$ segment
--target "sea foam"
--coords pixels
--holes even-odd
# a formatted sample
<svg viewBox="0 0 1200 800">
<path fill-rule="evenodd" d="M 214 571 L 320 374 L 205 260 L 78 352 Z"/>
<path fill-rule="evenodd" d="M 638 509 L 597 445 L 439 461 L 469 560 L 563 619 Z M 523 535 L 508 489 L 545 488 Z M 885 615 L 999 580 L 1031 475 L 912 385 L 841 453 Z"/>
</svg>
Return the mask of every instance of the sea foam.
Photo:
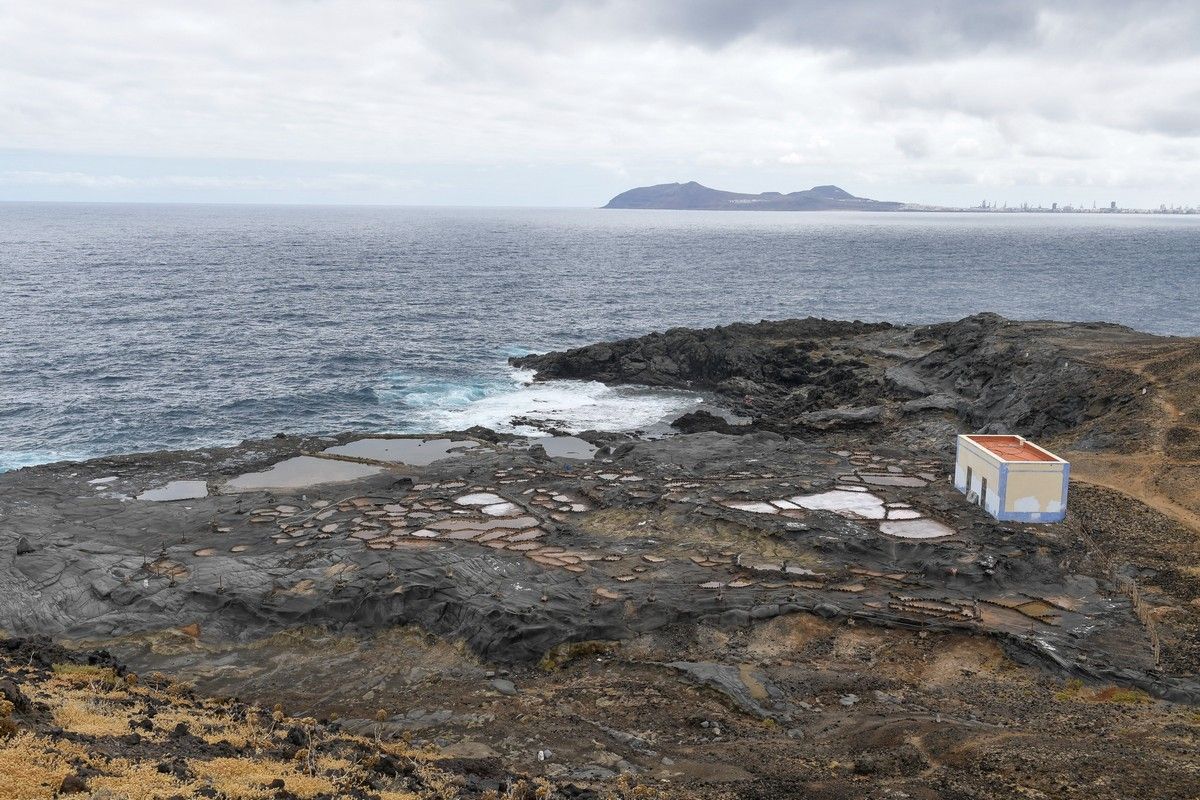
<svg viewBox="0 0 1200 800">
<path fill-rule="evenodd" d="M 638 387 L 612 387 L 593 381 L 565 380 L 534 382 L 532 371 L 512 369 L 506 378 L 487 385 L 446 383 L 441 393 L 423 388 L 405 395 L 405 401 L 409 406 L 407 428 L 417 431 L 459 430 L 478 425 L 504 432 L 529 435 L 541 432 L 537 425 L 529 425 L 526 421 L 539 423 L 572 433 L 590 430 L 615 431 L 644 429 L 692 409 L 703 401 L 699 394 Z"/>
</svg>

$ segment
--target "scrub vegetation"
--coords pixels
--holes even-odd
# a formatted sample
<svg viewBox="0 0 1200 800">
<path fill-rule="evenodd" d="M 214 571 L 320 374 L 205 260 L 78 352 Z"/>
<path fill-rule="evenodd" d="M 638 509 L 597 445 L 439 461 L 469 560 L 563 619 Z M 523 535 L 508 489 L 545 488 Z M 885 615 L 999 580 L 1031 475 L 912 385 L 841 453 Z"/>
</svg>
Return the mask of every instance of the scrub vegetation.
<svg viewBox="0 0 1200 800">
<path fill-rule="evenodd" d="M 187 685 L 154 673 L 139 677 L 101 652 L 80 655 L 40 640 L 3 640 L 0 655 L 0 800 L 29 800 L 74 795 L 112 800 L 147 800 L 194 797 L 258 800 L 299 800 L 303 798 L 357 798 L 377 800 L 446 799 L 462 797 L 464 776 L 441 766 L 434 752 L 376 735 L 357 735 L 344 730 L 338 721 L 291 715 L 278 705 L 272 708 L 226 699 L 199 696 Z M 513 780 L 495 797 L 560 797 L 551 783 Z"/>
</svg>

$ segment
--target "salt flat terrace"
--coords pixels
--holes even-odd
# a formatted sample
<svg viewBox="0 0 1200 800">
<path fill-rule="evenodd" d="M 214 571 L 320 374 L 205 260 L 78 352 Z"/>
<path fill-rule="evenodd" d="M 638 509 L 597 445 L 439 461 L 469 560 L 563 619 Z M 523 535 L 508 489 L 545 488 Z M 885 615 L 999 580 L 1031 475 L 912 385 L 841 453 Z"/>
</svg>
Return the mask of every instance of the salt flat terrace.
<svg viewBox="0 0 1200 800">
<path fill-rule="evenodd" d="M 100 639 L 182 626 L 212 640 L 244 640 L 303 623 L 370 630 L 407 623 L 467 644 L 482 657 L 499 662 L 530 662 L 566 641 L 620 640 L 673 625 L 700 621 L 734 629 L 797 611 L 903 627 L 972 631 L 998 635 L 1012 652 L 1075 674 L 1128 680 L 1165 695 L 1200 698 L 1190 678 L 1159 673 L 1148 635 L 1125 596 L 1103 591 L 1095 578 L 1062 570 L 1053 527 L 1000 524 L 972 506 L 949 485 L 949 463 L 892 449 L 832 449 L 768 434 L 738 436 L 704 433 L 652 441 L 609 440 L 593 454 L 574 445 L 560 458 L 534 440 L 500 437 L 428 439 L 276 439 L 229 449 L 118 458 L 20 471 L 0 477 L 7 548 L 16 568 L 2 580 L 0 610 L 16 633 L 45 632 Z M 205 481 L 205 496 L 194 490 L 153 493 L 182 481 Z"/>
</svg>

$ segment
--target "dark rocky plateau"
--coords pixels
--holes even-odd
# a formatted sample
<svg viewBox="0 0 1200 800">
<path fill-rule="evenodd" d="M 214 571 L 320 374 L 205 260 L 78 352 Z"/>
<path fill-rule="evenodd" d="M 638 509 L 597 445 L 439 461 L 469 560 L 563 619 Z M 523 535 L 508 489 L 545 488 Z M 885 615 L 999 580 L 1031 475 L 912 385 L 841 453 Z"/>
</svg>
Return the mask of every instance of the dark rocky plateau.
<svg viewBox="0 0 1200 800">
<path fill-rule="evenodd" d="M 1017 322 L 986 314 L 944 324 L 915 326 L 805 319 L 663 333 L 514 360 L 544 379 L 571 378 L 703 390 L 723 412 L 688 414 L 662 439 L 585 432 L 564 451 L 550 443 L 471 428 L 442 442 L 361 434 L 277 438 L 197 451 L 142 454 L 40 466 L 0 475 L 0 627 L 13 636 L 49 635 L 61 646 L 104 649 L 137 670 L 158 669 L 212 692 L 340 718 L 346 731 L 382 731 L 434 749 L 450 772 L 486 761 L 489 775 L 524 773 L 553 781 L 545 796 L 725 798 L 846 797 L 1195 797 L 1200 785 L 1194 754 L 1200 739 L 1200 501 L 1200 343 L 1100 324 Z M 965 431 L 1014 432 L 1035 438 L 1073 461 L 1068 517 L 1055 525 L 1000 524 L 950 486 L 954 434 Z M 836 487 L 858 498 L 858 511 L 814 503 Z M 166 485 L 191 491 L 184 500 L 138 499 Z M 485 796 L 484 783 L 465 781 L 460 796 Z M 890 532 L 901 519 L 930 539 Z"/>
<path fill-rule="evenodd" d="M 738 210 L 803 211 L 828 211 L 843 210 L 866 211 L 897 211 L 906 208 L 904 203 L 874 200 L 855 196 L 836 186 L 828 185 L 789 193 L 769 192 L 750 194 L 713 189 L 693 181 L 635 188 L 614 196 L 603 208 L 610 209 Z"/>
<path fill-rule="evenodd" d="M 953 445 L 951 431 L 1010 432 L 1046 439 L 1072 430 L 1085 439 L 1081 447 L 1100 447 L 1132 434 L 1121 427 L 1128 417 L 1122 410 L 1145 401 L 1128 383 L 1127 373 L 1083 356 L 1099 348 L 1146 345 L 1164 340 L 1110 324 L 1015 323 L 993 314 L 981 314 L 952 323 L 918 326 L 808 319 L 731 325 L 703 330 L 680 329 L 560 352 L 514 358 L 514 365 L 535 370 L 539 379 L 570 378 L 714 392 L 730 400 L 753 424 L 742 429 L 802 435 L 817 431 L 878 425 L 905 438 L 934 434 L 930 446 L 942 452 Z M 1099 420 L 1102 431 L 1086 425 Z"/>
</svg>

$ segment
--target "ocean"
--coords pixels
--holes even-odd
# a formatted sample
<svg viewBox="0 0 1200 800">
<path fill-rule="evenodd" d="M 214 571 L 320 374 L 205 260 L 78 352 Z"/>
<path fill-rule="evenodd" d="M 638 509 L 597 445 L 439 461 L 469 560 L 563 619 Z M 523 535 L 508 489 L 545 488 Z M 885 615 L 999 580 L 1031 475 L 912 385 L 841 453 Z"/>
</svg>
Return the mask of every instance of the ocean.
<svg viewBox="0 0 1200 800">
<path fill-rule="evenodd" d="M 506 365 L 508 356 L 687 326 L 807 316 L 903 322 L 939 322 L 986 310 L 1021 319 L 1105 320 L 1163 334 L 1200 335 L 1200 216 L 804 213 L 361 207 L 0 203 L 0 469 L 115 453 L 227 444 L 280 432 L 431 431 L 481 424 L 512 431 L 514 415 L 536 416 L 570 429 L 641 427 L 696 404 L 695 395 L 606 387 L 579 381 L 539 385 Z"/>
</svg>

